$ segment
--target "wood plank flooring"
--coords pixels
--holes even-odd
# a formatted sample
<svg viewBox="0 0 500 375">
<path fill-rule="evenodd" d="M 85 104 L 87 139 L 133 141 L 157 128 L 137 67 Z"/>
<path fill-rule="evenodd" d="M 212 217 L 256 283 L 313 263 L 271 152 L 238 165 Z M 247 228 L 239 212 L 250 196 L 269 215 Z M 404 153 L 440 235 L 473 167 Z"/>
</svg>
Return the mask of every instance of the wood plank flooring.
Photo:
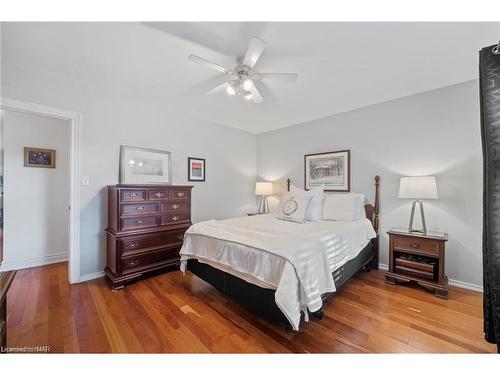
<svg viewBox="0 0 500 375">
<path fill-rule="evenodd" d="M 325 305 L 325 317 L 321 320 L 313 320 L 303 325 L 300 332 L 289 332 L 279 326 L 271 324 L 246 311 L 206 283 L 190 273 L 184 276 L 178 271 L 161 274 L 133 283 L 123 290 L 112 292 L 105 278 L 70 286 L 67 281 L 67 263 L 62 263 L 18 271 L 8 296 L 8 345 L 17 347 L 26 346 L 50 346 L 52 352 L 85 353 L 331 353 L 495 353 L 496 347 L 483 341 L 482 326 L 482 294 L 457 288 L 450 288 L 449 300 L 442 300 L 418 288 L 384 284 L 382 271 L 361 272 Z"/>
</svg>

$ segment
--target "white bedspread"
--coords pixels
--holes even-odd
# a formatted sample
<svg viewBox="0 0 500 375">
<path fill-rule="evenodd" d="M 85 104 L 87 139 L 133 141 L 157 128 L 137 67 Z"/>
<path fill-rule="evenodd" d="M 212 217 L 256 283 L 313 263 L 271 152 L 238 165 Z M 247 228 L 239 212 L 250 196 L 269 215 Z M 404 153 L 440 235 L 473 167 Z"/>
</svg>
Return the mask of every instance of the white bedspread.
<svg viewBox="0 0 500 375">
<path fill-rule="evenodd" d="M 183 246 L 181 250 L 181 270 L 185 272 L 187 260 L 193 258 L 260 286 L 275 289 L 275 301 L 290 322 L 294 329 L 298 330 L 300 319 L 300 312 L 315 311 L 322 307 L 321 294 L 335 291 L 332 271 L 358 255 L 372 237 L 376 236 L 369 219 L 346 222 L 324 221 L 301 224 L 279 220 L 272 214 L 267 214 L 216 221 L 212 220 L 192 225 L 186 233 Z"/>
</svg>

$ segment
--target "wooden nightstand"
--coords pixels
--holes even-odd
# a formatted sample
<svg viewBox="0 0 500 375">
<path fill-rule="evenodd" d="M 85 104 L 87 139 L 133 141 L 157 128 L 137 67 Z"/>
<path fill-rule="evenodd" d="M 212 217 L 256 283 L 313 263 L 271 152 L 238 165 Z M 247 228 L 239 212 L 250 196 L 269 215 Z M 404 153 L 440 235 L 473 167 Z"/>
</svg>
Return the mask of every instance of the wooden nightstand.
<svg viewBox="0 0 500 375">
<path fill-rule="evenodd" d="M 387 232 L 389 235 L 389 269 L 384 276 L 387 283 L 394 284 L 398 281 L 407 282 L 412 281 L 427 289 L 433 290 L 436 296 L 447 299 L 448 291 L 448 279 L 445 273 L 445 244 L 448 239 L 447 233 L 443 233 L 429 232 L 425 235 L 417 233 L 410 233 L 404 229 L 394 228 Z"/>
</svg>

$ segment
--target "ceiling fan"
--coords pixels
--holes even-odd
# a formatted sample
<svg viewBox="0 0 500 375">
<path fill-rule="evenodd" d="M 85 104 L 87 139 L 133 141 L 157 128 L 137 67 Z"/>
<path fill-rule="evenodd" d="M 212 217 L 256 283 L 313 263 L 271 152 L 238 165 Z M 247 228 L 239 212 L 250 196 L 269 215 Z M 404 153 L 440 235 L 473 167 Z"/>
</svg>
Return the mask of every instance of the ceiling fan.
<svg viewBox="0 0 500 375">
<path fill-rule="evenodd" d="M 238 95 L 243 96 L 245 99 L 250 100 L 257 104 L 263 102 L 263 98 L 256 86 L 256 82 L 271 79 L 280 79 L 289 82 L 295 82 L 299 76 L 295 73 L 259 73 L 252 70 L 266 46 L 264 41 L 256 37 L 252 37 L 246 54 L 242 61 L 232 69 L 227 68 L 204 58 L 194 55 L 189 55 L 189 59 L 192 61 L 231 76 L 228 81 L 208 91 L 207 94 L 211 95 L 226 91 L 230 96 Z"/>
</svg>

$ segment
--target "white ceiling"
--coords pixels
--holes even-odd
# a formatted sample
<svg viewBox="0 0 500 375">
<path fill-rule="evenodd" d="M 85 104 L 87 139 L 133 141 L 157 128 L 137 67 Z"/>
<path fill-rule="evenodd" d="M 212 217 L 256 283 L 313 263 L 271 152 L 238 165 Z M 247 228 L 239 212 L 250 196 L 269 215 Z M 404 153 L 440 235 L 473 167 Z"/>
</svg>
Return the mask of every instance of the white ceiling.
<svg viewBox="0 0 500 375">
<path fill-rule="evenodd" d="M 167 110 L 255 133 L 261 133 L 401 97 L 478 78 L 478 52 L 481 47 L 493 44 L 500 38 L 500 23 L 287 23 L 1 23 L 3 86 L 16 85 L 12 77 L 21 74 L 34 85 L 44 77 L 55 84 L 78 88 L 79 95 L 89 92 L 91 96 L 108 91 L 119 90 L 120 95 L 141 95 Z M 275 81 L 256 83 L 265 100 L 263 104 L 255 104 L 239 97 L 229 97 L 224 94 L 209 97 L 203 93 L 224 81 L 225 76 L 188 60 L 188 54 L 196 54 L 233 68 L 236 58 L 245 54 L 251 36 L 257 36 L 266 41 L 267 46 L 255 68 L 262 72 L 298 72 L 299 78 L 296 84 Z"/>
<path fill-rule="evenodd" d="M 268 44 L 255 69 L 262 72 L 296 72 L 300 75 L 297 83 L 271 82 L 257 84 L 265 100 L 263 104 L 255 104 L 238 97 L 230 97 L 225 94 L 206 96 L 204 92 L 214 87 L 225 78 L 221 74 L 191 62 L 183 55 L 174 57 L 185 59 L 186 68 L 184 72 L 197 80 L 187 78 L 181 91 L 190 98 L 189 114 L 211 121 L 255 133 L 260 133 L 382 102 L 474 79 L 478 77 L 478 52 L 481 47 L 495 43 L 500 37 L 500 24 L 495 23 L 292 23 L 147 23 L 146 26 L 189 42 L 189 53 L 209 58 L 220 57 L 219 63 L 234 67 L 238 56 L 244 55 L 251 36 L 258 36 Z M 207 49 L 214 53 L 207 57 Z"/>
</svg>

